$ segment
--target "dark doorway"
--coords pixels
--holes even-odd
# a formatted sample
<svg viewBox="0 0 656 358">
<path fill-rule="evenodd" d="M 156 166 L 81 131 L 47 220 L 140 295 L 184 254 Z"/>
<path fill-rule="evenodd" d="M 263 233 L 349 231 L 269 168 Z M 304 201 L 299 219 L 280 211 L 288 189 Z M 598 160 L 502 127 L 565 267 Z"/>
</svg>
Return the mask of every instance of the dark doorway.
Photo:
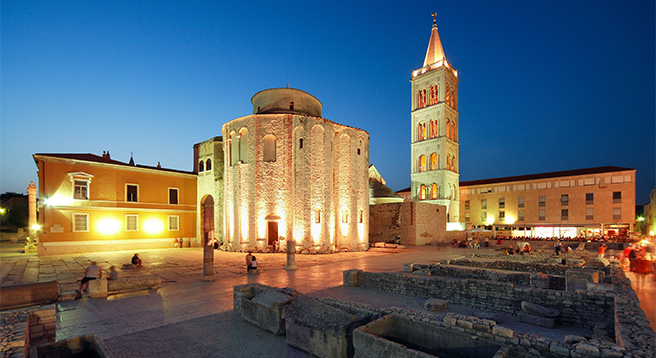
<svg viewBox="0 0 656 358">
<path fill-rule="evenodd" d="M 268 245 L 274 245 L 277 243 L 278 239 L 278 222 L 274 221 L 267 222 L 268 241 Z"/>
<path fill-rule="evenodd" d="M 203 243 L 203 245 L 208 245 L 209 242 L 214 239 L 214 201 L 211 195 L 206 195 L 203 199 L 201 203 L 201 232 Z"/>
</svg>

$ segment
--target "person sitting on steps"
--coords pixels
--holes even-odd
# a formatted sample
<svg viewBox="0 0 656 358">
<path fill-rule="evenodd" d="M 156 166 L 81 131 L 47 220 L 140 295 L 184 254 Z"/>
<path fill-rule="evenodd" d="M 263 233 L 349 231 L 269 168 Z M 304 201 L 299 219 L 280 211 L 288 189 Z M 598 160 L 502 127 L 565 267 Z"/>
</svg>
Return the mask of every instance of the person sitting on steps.
<svg viewBox="0 0 656 358">
<path fill-rule="evenodd" d="M 142 260 L 139 258 L 137 253 L 135 253 L 131 260 L 132 265 L 136 268 L 141 268 L 142 266 Z"/>
<path fill-rule="evenodd" d="M 90 265 L 85 269 L 85 275 L 82 280 L 81 279 L 79 289 L 75 292 L 80 296 L 84 285 L 84 291 L 88 291 L 89 281 L 94 280 L 98 278 L 102 278 L 102 269 L 97 265 L 96 261 L 92 261 Z"/>
</svg>

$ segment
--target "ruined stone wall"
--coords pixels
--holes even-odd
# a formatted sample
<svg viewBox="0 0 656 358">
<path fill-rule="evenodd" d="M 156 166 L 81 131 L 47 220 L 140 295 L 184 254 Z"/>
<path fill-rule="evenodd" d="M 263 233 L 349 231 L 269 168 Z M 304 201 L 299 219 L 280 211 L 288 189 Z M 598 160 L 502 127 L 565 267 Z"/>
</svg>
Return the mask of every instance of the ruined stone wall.
<svg viewBox="0 0 656 358">
<path fill-rule="evenodd" d="M 447 277 L 426 277 L 396 273 L 380 273 L 362 272 L 358 278 L 350 280 L 352 284 L 356 282 L 363 287 L 399 294 L 427 298 L 432 297 L 444 299 L 453 304 L 463 305 L 480 309 L 515 314 L 521 310 L 521 302 L 526 301 L 557 309 L 561 312 L 560 320 L 562 324 L 592 329 L 600 322 L 612 323 L 614 300 L 613 294 L 587 291 L 578 293 L 530 288 L 517 288 L 512 283 L 470 279 L 459 279 Z"/>
</svg>

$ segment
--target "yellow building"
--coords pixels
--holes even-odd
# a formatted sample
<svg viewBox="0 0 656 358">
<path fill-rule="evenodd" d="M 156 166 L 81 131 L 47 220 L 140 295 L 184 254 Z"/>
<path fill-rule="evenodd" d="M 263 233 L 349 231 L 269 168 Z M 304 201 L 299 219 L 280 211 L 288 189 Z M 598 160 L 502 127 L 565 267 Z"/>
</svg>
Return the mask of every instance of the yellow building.
<svg viewBox="0 0 656 358">
<path fill-rule="evenodd" d="M 475 227 L 492 226 L 514 236 L 561 237 L 604 235 L 627 235 L 633 228 L 635 217 L 635 169 L 609 166 L 602 167 L 482 180 L 460 182 L 460 207 L 461 219 Z"/>
<path fill-rule="evenodd" d="M 32 155 L 38 168 L 39 188 L 39 255 L 65 254 L 70 253 L 174 247 L 175 239 L 196 245 L 196 194 L 197 177 L 195 173 L 169 169 L 139 165 L 112 160 L 108 152 L 100 156 L 89 154 L 38 154 Z"/>
</svg>

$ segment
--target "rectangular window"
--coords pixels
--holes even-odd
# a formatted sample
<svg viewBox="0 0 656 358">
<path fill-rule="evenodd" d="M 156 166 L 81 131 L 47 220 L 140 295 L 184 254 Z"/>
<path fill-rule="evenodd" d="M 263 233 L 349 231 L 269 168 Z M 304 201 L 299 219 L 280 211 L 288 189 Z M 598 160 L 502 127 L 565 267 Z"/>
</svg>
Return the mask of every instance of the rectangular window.
<svg viewBox="0 0 656 358">
<path fill-rule="evenodd" d="M 126 184 L 126 201 L 129 202 L 138 202 L 138 185 L 132 184 Z"/>
<path fill-rule="evenodd" d="M 524 197 L 518 197 L 518 208 L 524 208 L 525 206 Z"/>
<path fill-rule="evenodd" d="M 525 211 L 523 210 L 518 210 L 518 221 L 524 221 L 525 213 Z"/>
<path fill-rule="evenodd" d="M 471 201 L 467 200 L 465 202 L 465 210 L 469 210 L 470 208 L 470 202 Z"/>
<path fill-rule="evenodd" d="M 348 211 L 347 209 L 343 209 L 342 211 L 342 215 L 341 222 L 344 223 L 348 223 Z"/>
<path fill-rule="evenodd" d="M 73 232 L 88 232 L 89 225 L 88 224 L 88 214 L 73 214 Z"/>
<path fill-rule="evenodd" d="M 499 198 L 499 209 L 504 209 L 505 207 L 505 198 Z"/>
<path fill-rule="evenodd" d="M 176 188 L 169 188 L 169 204 L 178 204 L 178 189 Z"/>
<path fill-rule="evenodd" d="M 138 215 L 136 214 L 126 214 L 125 217 L 125 231 L 138 231 Z"/>
<path fill-rule="evenodd" d="M 364 223 L 364 212 L 363 210 L 359 210 L 359 217 L 358 222 L 360 223 Z"/>
<path fill-rule="evenodd" d="M 546 197 L 544 196 L 539 196 L 539 207 L 545 207 L 546 205 Z"/>
<path fill-rule="evenodd" d="M 481 214 L 481 221 L 486 224 L 487 222 L 487 213 L 486 211 L 482 211 Z"/>
<path fill-rule="evenodd" d="M 538 220 L 541 221 L 545 221 L 546 219 L 546 211 L 544 209 L 540 209 L 542 210 L 539 210 L 539 215 Z"/>
<path fill-rule="evenodd" d="M 499 211 L 499 220 L 500 222 L 504 222 L 505 220 L 505 211 Z"/>
<path fill-rule="evenodd" d="M 616 191 L 618 192 L 613 192 L 613 204 L 616 204 L 621 203 L 622 196 L 620 191 Z"/>
<path fill-rule="evenodd" d="M 471 222 L 470 217 L 470 212 L 465 212 L 465 222 Z"/>
<path fill-rule="evenodd" d="M 90 182 L 83 180 L 74 180 L 74 199 L 87 200 L 88 200 L 88 183 Z"/>
<path fill-rule="evenodd" d="M 586 220 L 594 220 L 594 209 L 592 208 L 586 208 Z"/>
<path fill-rule="evenodd" d="M 561 206 L 568 206 L 569 201 L 569 197 L 568 194 L 562 194 L 561 197 Z"/>
<path fill-rule="evenodd" d="M 614 207 L 613 210 L 613 219 L 616 220 L 620 220 L 622 218 L 621 211 L 621 207 Z"/>
<path fill-rule="evenodd" d="M 594 203 L 594 193 L 586 193 L 586 205 L 593 205 Z"/>
<path fill-rule="evenodd" d="M 481 210 L 486 210 L 487 208 L 487 199 L 482 199 L 481 202 Z"/>
<path fill-rule="evenodd" d="M 317 224 L 321 223 L 321 211 L 320 209 L 316 209 L 314 212 L 314 223 Z"/>
<path fill-rule="evenodd" d="M 568 209 L 561 209 L 561 220 L 568 220 Z"/>
<path fill-rule="evenodd" d="M 179 229 L 179 216 L 175 215 L 170 215 L 172 216 L 168 216 L 168 230 L 171 231 L 178 231 Z"/>
</svg>

